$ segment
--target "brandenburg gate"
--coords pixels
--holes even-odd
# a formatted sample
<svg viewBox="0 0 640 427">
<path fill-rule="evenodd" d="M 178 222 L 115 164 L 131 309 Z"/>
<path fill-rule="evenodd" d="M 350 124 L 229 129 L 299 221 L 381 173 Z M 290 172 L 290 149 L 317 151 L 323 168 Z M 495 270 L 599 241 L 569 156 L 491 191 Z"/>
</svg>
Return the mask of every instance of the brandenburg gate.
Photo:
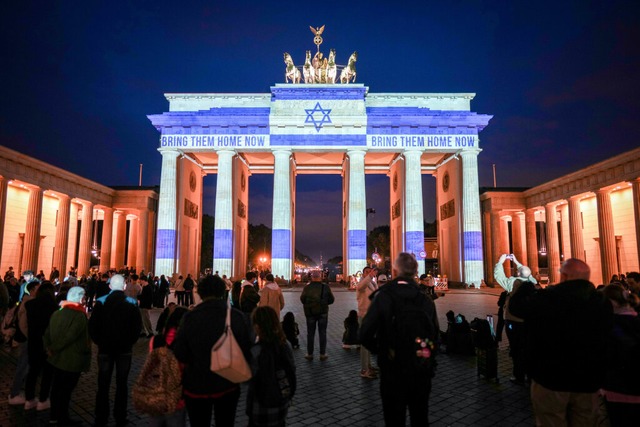
<svg viewBox="0 0 640 427">
<path fill-rule="evenodd" d="M 343 178 L 343 243 L 344 273 L 351 276 L 367 264 L 365 173 L 384 174 L 389 176 L 391 245 L 392 260 L 401 251 L 413 253 L 419 260 L 424 257 L 422 174 L 433 174 L 436 178 L 440 268 L 452 280 L 478 285 L 483 278 L 483 259 L 477 161 L 480 150 L 479 133 L 493 116 L 471 112 L 470 103 L 475 95 L 470 93 L 370 93 L 368 87 L 355 82 L 355 52 L 344 67 L 335 65 L 335 50 L 324 61 L 319 49 L 312 62 L 308 51 L 305 66 L 295 67 L 289 54 L 285 54 L 286 83 L 272 85 L 270 93 L 173 93 L 164 95 L 169 102 L 169 112 L 147 116 L 159 132 L 162 166 L 157 228 L 156 275 L 199 271 L 204 175 L 217 173 L 213 269 L 232 277 L 243 277 L 247 267 L 249 210 L 249 177 L 253 174 L 273 174 L 272 273 L 288 279 L 292 278 L 294 267 L 296 179 L 297 174 L 341 174 Z"/>
</svg>

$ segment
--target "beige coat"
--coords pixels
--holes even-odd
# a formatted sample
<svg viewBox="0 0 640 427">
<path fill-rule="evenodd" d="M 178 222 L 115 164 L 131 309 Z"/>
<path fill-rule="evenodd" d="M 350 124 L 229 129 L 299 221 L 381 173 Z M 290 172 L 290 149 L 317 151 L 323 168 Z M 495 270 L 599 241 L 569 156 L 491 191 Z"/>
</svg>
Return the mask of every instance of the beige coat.
<svg viewBox="0 0 640 427">
<path fill-rule="evenodd" d="M 272 282 L 267 282 L 265 286 L 259 291 L 260 299 L 259 306 L 269 306 L 273 308 L 280 319 L 280 313 L 284 305 L 284 298 L 282 292 L 280 288 L 276 283 Z"/>
</svg>

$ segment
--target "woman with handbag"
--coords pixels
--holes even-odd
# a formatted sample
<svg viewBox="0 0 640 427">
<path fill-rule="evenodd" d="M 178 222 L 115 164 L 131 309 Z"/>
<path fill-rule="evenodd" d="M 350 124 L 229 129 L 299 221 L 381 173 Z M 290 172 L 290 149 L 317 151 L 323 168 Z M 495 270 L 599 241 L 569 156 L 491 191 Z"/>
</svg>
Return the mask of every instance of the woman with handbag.
<svg viewBox="0 0 640 427">
<path fill-rule="evenodd" d="M 249 418 L 249 427 L 276 427 L 285 426 L 288 409 L 296 389 L 295 363 L 292 350 L 285 336 L 275 310 L 268 306 L 259 306 L 252 312 L 252 323 L 259 342 L 252 347 L 251 371 L 253 375 L 249 385 L 247 401 L 247 414 Z"/>
<path fill-rule="evenodd" d="M 183 391 L 190 423 L 194 427 L 204 426 L 209 427 L 211 423 L 212 411 L 215 418 L 215 426 L 221 427 L 234 425 L 237 406 L 240 395 L 240 386 L 211 371 L 211 350 L 225 331 L 228 305 L 225 295 L 226 283 L 219 277 L 209 275 L 202 279 L 197 289 L 202 302 L 184 316 L 182 325 L 178 331 L 173 348 L 176 358 L 185 365 L 183 375 Z M 243 314 L 235 309 L 230 309 L 230 329 L 246 360 L 250 361 L 251 334 Z"/>
</svg>

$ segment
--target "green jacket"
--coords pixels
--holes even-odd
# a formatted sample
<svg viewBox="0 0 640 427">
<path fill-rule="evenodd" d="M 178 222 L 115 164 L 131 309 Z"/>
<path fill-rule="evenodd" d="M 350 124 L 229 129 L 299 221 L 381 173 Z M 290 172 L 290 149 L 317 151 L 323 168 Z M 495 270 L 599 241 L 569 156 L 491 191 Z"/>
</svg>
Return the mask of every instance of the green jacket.
<svg viewBox="0 0 640 427">
<path fill-rule="evenodd" d="M 69 307 L 64 307 L 52 314 L 49 325 L 43 337 L 45 349 L 49 355 L 48 360 L 50 364 L 59 369 L 71 372 L 85 372 L 89 370 L 91 357 L 91 348 L 88 330 L 88 321 L 86 315 L 82 312 Z"/>
<path fill-rule="evenodd" d="M 328 314 L 329 308 L 328 306 L 334 303 L 334 297 L 330 288 L 329 285 L 319 282 L 314 282 L 312 281 L 303 288 L 300 298 L 304 308 L 304 312 L 306 317 L 314 316 L 324 314 Z"/>
</svg>

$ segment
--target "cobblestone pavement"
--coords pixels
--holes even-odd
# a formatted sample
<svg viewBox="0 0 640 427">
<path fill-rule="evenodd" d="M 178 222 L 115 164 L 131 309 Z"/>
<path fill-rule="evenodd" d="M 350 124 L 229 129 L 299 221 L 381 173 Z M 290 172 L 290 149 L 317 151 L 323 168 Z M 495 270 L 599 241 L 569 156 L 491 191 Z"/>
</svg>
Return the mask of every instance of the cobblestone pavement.
<svg viewBox="0 0 640 427">
<path fill-rule="evenodd" d="M 328 360 L 321 362 L 316 358 L 312 361 L 305 360 L 306 326 L 299 298 L 300 288 L 284 291 L 286 304 L 282 314 L 293 310 L 300 327 L 301 349 L 295 351 L 298 379 L 298 391 L 288 415 L 288 426 L 383 426 L 383 419 L 380 401 L 378 380 L 362 379 L 359 375 L 359 350 L 345 350 L 341 348 L 343 320 L 351 309 L 356 309 L 355 293 L 334 287 L 336 302 L 331 306 L 328 333 Z M 438 367 L 430 400 L 430 419 L 433 426 L 531 426 L 533 422 L 528 390 L 509 381 L 511 366 L 506 341 L 499 348 L 499 383 L 477 377 L 475 357 L 439 354 Z M 6 400 L 14 374 L 16 353 L 4 346 L 0 352 L 0 426 L 33 426 L 48 425 L 48 411 L 37 412 L 33 410 L 25 412 L 22 407 L 10 407 Z M 450 309 L 471 319 L 497 313 L 497 290 L 452 290 L 444 297 L 436 300 L 441 329 L 446 329 L 445 313 Z M 72 417 L 80 419 L 87 425 L 93 424 L 96 383 L 96 364 L 94 358 L 90 372 L 83 374 L 71 402 Z M 149 340 L 141 339 L 135 346 L 130 383 L 135 379 L 145 360 Z M 245 404 L 246 390 L 243 389 L 235 425 L 246 426 Z M 146 416 L 135 413 L 130 404 L 129 417 L 134 426 L 147 424 Z M 154 326 L 161 309 L 153 309 L 152 319 Z"/>
</svg>

